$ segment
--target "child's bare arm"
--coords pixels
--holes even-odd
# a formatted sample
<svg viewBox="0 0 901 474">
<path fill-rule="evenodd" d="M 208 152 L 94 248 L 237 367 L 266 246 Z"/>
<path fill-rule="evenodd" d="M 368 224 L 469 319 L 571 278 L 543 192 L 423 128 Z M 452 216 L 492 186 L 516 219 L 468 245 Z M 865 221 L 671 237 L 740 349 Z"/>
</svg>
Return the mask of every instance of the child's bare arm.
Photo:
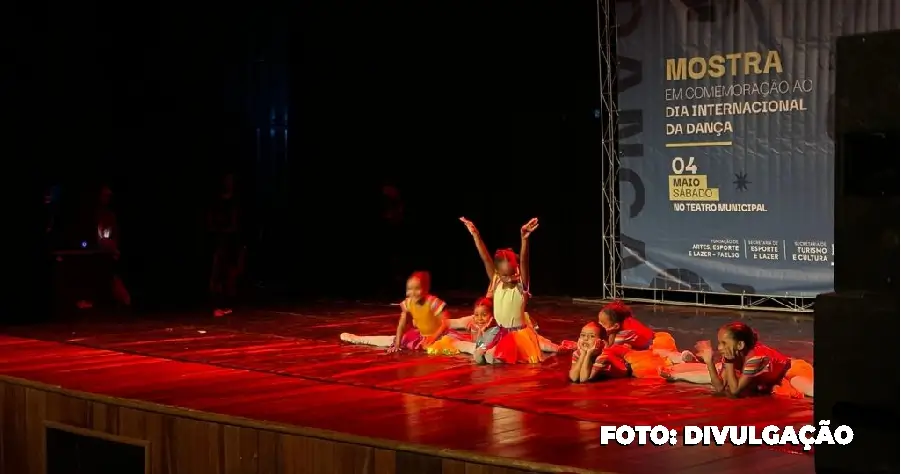
<svg viewBox="0 0 901 474">
<path fill-rule="evenodd" d="M 710 376 L 713 387 L 715 392 L 723 392 L 725 386 L 712 360 L 705 360 L 706 365 Z M 726 369 L 724 366 L 724 370 Z"/>
<path fill-rule="evenodd" d="M 753 377 L 742 373 L 740 377 L 735 374 L 735 370 L 731 363 L 724 363 L 723 374 L 723 383 L 726 394 L 733 397 L 739 397 L 746 388 L 751 384 Z"/>
<path fill-rule="evenodd" d="M 579 381 L 583 383 L 590 381 L 592 378 L 595 359 L 595 357 L 593 353 L 589 351 L 585 351 L 585 359 L 580 369 L 579 377 Z"/>
<path fill-rule="evenodd" d="M 472 236 L 481 260 L 484 264 L 487 275 L 490 281 L 494 278 L 496 271 L 493 260 L 477 229 L 473 223 L 464 217 L 459 218 L 466 226 Z"/>
<path fill-rule="evenodd" d="M 402 305 L 402 311 L 399 318 L 395 337 L 394 341 L 392 345 L 388 350 L 390 352 L 395 352 L 400 349 L 401 339 L 405 328 L 407 316 L 406 311 L 406 307 Z"/>
<path fill-rule="evenodd" d="M 582 371 L 582 368 L 585 364 L 587 357 L 587 352 L 582 351 L 576 360 L 572 362 L 571 367 L 569 373 L 569 378 L 572 382 L 577 383 L 581 382 L 580 375 Z"/>
<path fill-rule="evenodd" d="M 521 281 L 526 288 L 528 288 L 530 282 L 529 247 L 529 238 L 532 232 L 538 228 L 539 224 L 537 218 L 533 218 L 521 228 L 521 241 L 520 264 Z"/>
</svg>

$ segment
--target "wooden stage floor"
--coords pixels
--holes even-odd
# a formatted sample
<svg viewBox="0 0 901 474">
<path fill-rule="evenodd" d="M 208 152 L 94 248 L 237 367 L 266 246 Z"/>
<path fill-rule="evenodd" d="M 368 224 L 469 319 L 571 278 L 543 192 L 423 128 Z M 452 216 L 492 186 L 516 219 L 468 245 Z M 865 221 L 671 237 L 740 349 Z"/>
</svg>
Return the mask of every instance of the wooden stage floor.
<svg viewBox="0 0 901 474">
<path fill-rule="evenodd" d="M 814 472 L 812 455 L 780 452 L 765 447 L 643 446 L 599 446 L 600 425 L 665 425 L 673 429 L 688 425 L 799 425 L 813 421 L 811 401 L 764 398 L 736 400 L 711 396 L 705 387 L 632 379 L 584 385 L 569 384 L 565 378 L 569 357 L 553 357 L 539 366 L 474 366 L 467 358 L 433 357 L 421 354 L 386 355 L 383 350 L 339 343 L 339 333 L 390 334 L 396 321 L 396 308 L 347 304 L 285 311 L 249 311 L 218 320 L 199 315 L 109 322 L 81 322 L 5 329 L 0 337 L 0 375 L 30 380 L 68 389 L 286 425 L 294 425 L 401 443 L 500 458 L 492 463 L 516 462 L 516 468 L 548 472 L 601 471 L 627 474 L 657 470 L 669 473 L 717 471 Z M 742 317 L 736 313 L 704 312 L 695 309 L 637 307 L 638 317 L 656 329 L 672 332 L 681 347 L 689 347 L 700 338 L 712 339 L 719 324 Z M 792 356 L 812 360 L 812 324 L 808 319 L 752 313 L 746 315 L 765 341 Z M 576 338 L 581 326 L 596 315 L 597 307 L 537 304 L 532 310 L 544 335 L 556 341 Z M 454 307 L 458 316 L 468 308 Z"/>
</svg>

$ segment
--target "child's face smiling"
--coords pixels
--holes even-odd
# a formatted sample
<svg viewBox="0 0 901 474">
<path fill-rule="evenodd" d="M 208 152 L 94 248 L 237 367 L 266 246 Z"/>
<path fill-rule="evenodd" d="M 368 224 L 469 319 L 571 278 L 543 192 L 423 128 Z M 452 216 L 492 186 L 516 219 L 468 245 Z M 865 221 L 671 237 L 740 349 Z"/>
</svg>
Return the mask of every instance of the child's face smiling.
<svg viewBox="0 0 901 474">
<path fill-rule="evenodd" d="M 421 281 L 417 277 L 413 277 L 408 280 L 406 286 L 406 296 L 414 301 L 418 302 L 422 299 L 423 295 L 422 286 Z"/>
<path fill-rule="evenodd" d="M 739 355 L 745 347 L 744 343 L 735 340 L 731 332 L 726 329 L 719 329 L 717 336 L 717 343 L 718 341 L 717 349 L 720 354 L 729 358 Z"/>
<path fill-rule="evenodd" d="M 473 317 L 473 323 L 479 327 L 483 328 L 489 324 L 492 317 L 491 311 L 487 307 L 483 305 L 479 305 L 474 308 Z"/>
</svg>

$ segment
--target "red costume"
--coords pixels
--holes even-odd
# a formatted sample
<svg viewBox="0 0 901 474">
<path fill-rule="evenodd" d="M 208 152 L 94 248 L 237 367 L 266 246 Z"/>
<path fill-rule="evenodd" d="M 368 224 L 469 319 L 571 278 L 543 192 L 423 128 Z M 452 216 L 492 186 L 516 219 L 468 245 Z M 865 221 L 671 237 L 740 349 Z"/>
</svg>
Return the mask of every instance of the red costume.
<svg viewBox="0 0 901 474">
<path fill-rule="evenodd" d="M 791 359 L 777 351 L 758 342 L 745 357 L 741 365 L 734 365 L 735 375 L 738 380 L 743 376 L 753 377 L 753 381 L 746 390 L 767 394 L 772 393 L 774 389 L 782 383 L 791 367 Z M 725 366 L 722 365 L 719 372 L 721 377 Z"/>
</svg>

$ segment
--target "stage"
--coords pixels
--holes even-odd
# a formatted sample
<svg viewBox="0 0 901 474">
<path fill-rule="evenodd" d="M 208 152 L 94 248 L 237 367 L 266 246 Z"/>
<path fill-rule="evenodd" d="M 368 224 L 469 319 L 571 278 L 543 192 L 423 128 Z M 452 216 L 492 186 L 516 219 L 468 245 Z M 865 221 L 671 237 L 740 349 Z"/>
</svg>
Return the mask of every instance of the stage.
<svg viewBox="0 0 901 474">
<path fill-rule="evenodd" d="M 80 322 L 5 329 L 0 337 L 0 404 L 4 421 L 0 439 L 0 472 L 44 474 L 46 427 L 56 427 L 146 447 L 147 472 L 155 474 L 256 473 L 495 473 L 536 472 L 683 473 L 707 471 L 813 472 L 813 456 L 758 447 L 650 446 L 599 446 L 600 425 L 665 425 L 673 429 L 688 425 L 798 425 L 812 422 L 812 401 L 770 398 L 732 399 L 711 396 L 708 388 L 636 379 L 581 385 L 567 383 L 568 355 L 553 357 L 539 366 L 475 366 L 467 359 L 410 354 L 386 355 L 383 350 L 340 343 L 339 333 L 393 334 L 398 312 L 393 306 L 337 304 L 326 306 L 245 311 L 217 320 L 202 314 L 130 316 L 111 322 Z M 672 332 L 681 348 L 690 348 L 697 339 L 712 339 L 719 324 L 742 317 L 739 313 L 682 308 L 636 307 L 638 317 L 656 329 Z M 792 357 L 813 359 L 812 323 L 808 317 L 754 312 L 744 316 L 765 342 Z M 544 335 L 555 341 L 575 338 L 583 324 L 595 317 L 598 307 L 537 303 L 531 311 Z M 469 308 L 458 304 L 451 308 L 458 317 Z"/>
</svg>

